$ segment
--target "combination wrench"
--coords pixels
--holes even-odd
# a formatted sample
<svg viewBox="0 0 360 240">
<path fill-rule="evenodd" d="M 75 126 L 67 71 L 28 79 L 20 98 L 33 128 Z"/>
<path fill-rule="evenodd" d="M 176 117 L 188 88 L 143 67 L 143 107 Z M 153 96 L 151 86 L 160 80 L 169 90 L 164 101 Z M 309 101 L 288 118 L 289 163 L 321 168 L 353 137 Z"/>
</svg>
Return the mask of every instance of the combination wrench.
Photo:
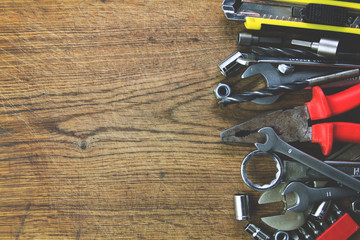
<svg viewBox="0 0 360 240">
<path fill-rule="evenodd" d="M 337 169 L 329 165 L 314 157 L 303 152 L 281 140 L 275 132 L 271 127 L 263 127 L 258 132 L 266 135 L 266 139 L 265 143 L 254 143 L 258 150 L 265 152 L 276 152 L 281 153 L 303 164 L 308 167 L 313 169 L 325 176 L 359 193 L 360 191 L 360 181 Z"/>
<path fill-rule="evenodd" d="M 287 206 L 287 210 L 295 212 L 301 212 L 305 211 L 314 203 L 319 202 L 325 200 L 336 199 L 340 199 L 354 196 L 358 193 L 350 189 L 337 187 L 313 188 L 309 187 L 304 184 L 300 182 L 292 182 L 288 184 L 282 193 L 283 196 L 291 193 L 295 193 L 295 203 L 291 206 Z"/>
</svg>

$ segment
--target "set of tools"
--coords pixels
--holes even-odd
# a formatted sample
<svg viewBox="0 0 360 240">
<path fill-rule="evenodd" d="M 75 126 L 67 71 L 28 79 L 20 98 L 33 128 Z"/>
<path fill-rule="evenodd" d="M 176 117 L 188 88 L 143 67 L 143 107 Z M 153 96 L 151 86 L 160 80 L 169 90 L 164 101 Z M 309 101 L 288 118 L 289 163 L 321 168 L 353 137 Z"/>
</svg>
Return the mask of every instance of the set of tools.
<svg viewBox="0 0 360 240">
<path fill-rule="evenodd" d="M 237 44 L 250 49 L 245 52 L 236 51 L 219 64 L 220 72 L 226 77 L 232 77 L 242 72 L 241 78 L 248 78 L 258 74 L 262 75 L 266 83 L 265 88 L 233 94 L 231 86 L 220 82 L 213 92 L 221 105 L 238 104 L 250 101 L 256 104 L 271 104 L 277 101 L 283 94 L 310 87 L 312 91 L 312 99 L 303 105 L 288 109 L 278 110 L 258 116 L 227 129 L 219 134 L 223 143 L 255 144 L 256 150 L 245 156 L 240 170 L 243 181 L 251 189 L 263 192 L 258 201 L 259 205 L 283 201 L 284 207 L 282 214 L 260 218 L 264 223 L 274 230 L 272 235 L 249 222 L 244 229 L 255 239 L 262 240 L 272 239 L 281 240 L 302 239 L 333 240 L 346 240 L 360 228 L 352 216 L 360 213 L 360 124 L 346 121 L 333 121 L 334 116 L 340 116 L 349 111 L 356 111 L 360 104 L 360 53 L 340 50 L 342 40 L 328 38 L 322 38 L 315 42 L 299 39 L 291 39 L 291 46 L 283 47 L 283 39 L 276 36 L 258 36 L 242 31 L 236 38 Z M 326 0 L 224 0 L 222 6 L 227 19 L 244 22 L 246 28 L 259 30 L 266 25 L 294 28 L 302 28 L 358 35 L 360 22 L 360 4 L 353 2 Z M 273 160 L 276 168 L 275 178 L 266 184 L 259 184 L 253 181 L 248 172 L 248 166 L 252 159 L 261 157 Z M 250 201 L 247 193 L 234 194 L 235 213 L 237 221 L 250 221 Z M 306 142 L 319 143 L 323 156 L 319 159 L 293 146 L 294 142 Z M 333 82 L 342 82 L 341 86 L 346 89 L 331 95 L 324 94 L 323 86 Z M 341 210 L 335 200 L 354 199 L 348 213 Z M 331 155 L 335 142 L 347 142 L 350 143 Z"/>
</svg>

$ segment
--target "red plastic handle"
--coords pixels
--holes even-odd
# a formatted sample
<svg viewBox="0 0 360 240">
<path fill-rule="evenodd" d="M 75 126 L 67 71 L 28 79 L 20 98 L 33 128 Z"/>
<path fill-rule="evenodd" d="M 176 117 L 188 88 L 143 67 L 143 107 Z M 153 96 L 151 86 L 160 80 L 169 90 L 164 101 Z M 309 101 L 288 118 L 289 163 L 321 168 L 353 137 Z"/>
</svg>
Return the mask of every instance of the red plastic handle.
<svg viewBox="0 0 360 240">
<path fill-rule="evenodd" d="M 334 122 L 332 123 L 324 123 L 316 124 L 312 126 L 312 142 L 319 143 L 322 149 L 323 154 L 326 155 L 330 154 L 334 140 L 343 142 L 360 143 L 360 124 L 344 122 Z"/>
<path fill-rule="evenodd" d="M 321 88 L 317 86 L 312 89 L 313 97 L 311 101 L 305 104 L 308 108 L 310 119 L 313 120 L 323 119 L 339 114 L 343 113 L 360 105 L 360 84 L 356 85 L 336 94 L 325 96 Z"/>
<path fill-rule="evenodd" d="M 317 240 L 345 240 L 347 239 L 356 232 L 359 228 L 359 227 L 356 222 L 352 219 L 348 213 L 345 213 L 344 215 L 333 224 L 316 239 Z"/>
</svg>

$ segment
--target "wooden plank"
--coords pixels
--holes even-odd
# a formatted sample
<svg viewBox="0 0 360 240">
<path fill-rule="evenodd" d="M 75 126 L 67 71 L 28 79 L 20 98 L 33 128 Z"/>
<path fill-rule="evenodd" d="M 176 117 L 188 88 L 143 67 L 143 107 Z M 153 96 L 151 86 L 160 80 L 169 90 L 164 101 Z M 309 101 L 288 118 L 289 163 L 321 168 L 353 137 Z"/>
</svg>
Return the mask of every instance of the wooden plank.
<svg viewBox="0 0 360 240">
<path fill-rule="evenodd" d="M 251 192 L 240 179 L 240 165 L 243 158 L 254 146 L 228 146 L 220 143 L 219 134 L 222 130 L 265 111 L 296 105 L 309 99 L 309 92 L 297 92 L 270 106 L 261 106 L 250 103 L 224 108 L 218 106 L 212 92 L 217 83 L 224 80 L 216 65 L 237 48 L 234 39 L 242 24 L 226 21 L 221 9 L 221 1 L 30 1 L 10 0 L 0 2 L 0 130 L 0 239 L 251 239 L 243 230 L 245 224 L 234 221 L 233 194 L 239 191 L 248 192 L 255 203 L 258 193 Z M 245 80 L 239 83 L 244 88 L 256 87 L 260 82 Z M 254 207 L 253 213 L 259 215 L 273 211 Z M 238 77 L 226 81 L 238 82 Z M 266 169 L 264 164 L 258 168 Z"/>
</svg>

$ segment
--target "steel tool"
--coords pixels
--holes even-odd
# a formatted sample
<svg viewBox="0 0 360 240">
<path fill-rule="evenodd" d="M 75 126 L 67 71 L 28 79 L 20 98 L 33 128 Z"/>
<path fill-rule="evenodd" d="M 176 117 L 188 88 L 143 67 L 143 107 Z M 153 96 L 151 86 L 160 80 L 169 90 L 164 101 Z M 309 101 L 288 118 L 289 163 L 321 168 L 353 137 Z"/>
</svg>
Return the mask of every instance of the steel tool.
<svg viewBox="0 0 360 240">
<path fill-rule="evenodd" d="M 286 160 L 282 161 L 276 154 L 272 153 L 263 152 L 256 150 L 257 151 L 250 152 L 244 159 L 242 163 L 241 170 L 241 175 L 244 182 L 247 186 L 254 190 L 259 191 L 265 191 L 276 187 L 279 183 L 284 182 L 300 182 L 325 181 L 329 180 L 329 178 L 319 173 L 319 172 L 300 163 L 295 161 Z M 253 182 L 248 176 L 246 169 L 249 161 L 256 155 L 261 155 L 269 157 L 276 163 L 276 167 L 278 171 L 276 172 L 275 177 L 271 182 L 263 185 L 260 185 Z M 360 179 L 360 171 L 359 173 L 360 166 L 360 162 L 338 161 L 323 161 L 327 164 L 345 173 L 354 178 Z"/>
<path fill-rule="evenodd" d="M 235 52 L 218 65 L 221 73 L 225 76 L 230 76 L 235 74 L 244 68 L 244 66 L 249 66 L 258 63 L 286 64 L 298 65 L 303 66 L 323 67 L 342 68 L 360 68 L 360 64 L 354 63 L 350 61 L 346 62 L 334 60 L 308 58 L 294 57 L 279 57 L 263 56 L 252 53 L 239 52 Z"/>
<path fill-rule="evenodd" d="M 357 199 L 351 203 L 351 210 L 355 213 L 359 214 L 360 212 L 360 199 Z"/>
<path fill-rule="evenodd" d="M 290 205 L 295 202 L 295 199 L 292 199 L 289 197 L 285 199 L 282 194 L 283 191 L 287 184 L 288 183 L 280 183 L 279 185 L 272 189 L 266 191 L 262 194 L 258 200 L 258 204 L 262 205 L 267 204 L 279 202 L 284 202 L 284 209 L 282 213 L 278 215 L 263 217 L 261 219 L 264 223 L 273 228 L 284 231 L 289 231 L 297 229 L 305 223 L 308 216 L 311 210 L 304 212 L 296 212 L 288 211 L 287 209 L 288 201 Z"/>
<path fill-rule="evenodd" d="M 283 180 L 288 182 L 297 181 L 318 181 L 327 180 L 328 178 L 318 173 L 317 171 L 295 161 L 285 160 L 284 159 L 283 164 L 284 168 L 282 172 L 283 172 Z M 327 164 L 355 178 L 360 179 L 360 162 L 348 161 L 323 161 Z"/>
<path fill-rule="evenodd" d="M 229 85 L 223 83 L 219 83 L 215 89 L 214 90 L 215 95 L 217 99 L 223 99 L 229 96 L 231 92 L 231 90 L 230 86 L 227 86 Z"/>
<path fill-rule="evenodd" d="M 324 76 L 316 77 L 303 80 L 286 83 L 257 90 L 249 92 L 245 92 L 224 98 L 218 103 L 226 105 L 233 103 L 239 103 L 256 99 L 257 98 L 261 98 L 268 97 L 297 90 L 302 89 L 306 87 L 334 81 L 359 76 L 359 69 L 352 69 L 354 70 L 349 70 Z"/>
<path fill-rule="evenodd" d="M 275 132 L 279 134 L 280 138 L 287 142 L 293 142 L 297 141 L 304 142 L 309 141 L 320 144 L 324 155 L 328 155 L 331 151 L 334 140 L 356 143 L 360 143 L 360 124 L 344 122 L 327 122 L 310 125 L 309 121 L 323 119 L 343 113 L 360 105 L 360 84 L 356 85 L 336 94 L 325 96 L 321 88 L 317 86 L 312 89 L 313 97 L 311 101 L 306 103 L 302 106 L 298 106 L 292 109 L 274 111 L 261 116 L 259 116 L 228 129 L 222 132 L 220 136 L 223 142 L 249 143 L 262 142 L 265 140 L 265 136 L 257 131 L 264 127 L 273 127 Z"/>
<path fill-rule="evenodd" d="M 326 69 L 309 69 L 305 71 L 304 70 L 294 71 L 293 73 L 285 75 L 280 72 L 276 67 L 269 63 L 260 63 L 253 65 L 249 66 L 244 72 L 241 77 L 244 78 L 248 78 L 258 74 L 260 74 L 263 76 L 266 83 L 266 86 L 270 87 L 279 86 L 279 85 L 293 82 L 307 79 L 329 74 L 334 72 L 330 70 Z M 265 97 L 263 96 L 260 98 L 255 98 L 252 102 L 259 104 L 271 104 L 275 102 L 279 97 L 279 95 L 273 95 Z M 230 96 L 230 92 L 228 95 L 221 98 L 222 99 L 226 99 Z"/>
<path fill-rule="evenodd" d="M 317 55 L 321 57 L 333 59 L 336 59 L 340 61 L 346 61 L 359 62 L 360 58 L 360 53 L 352 52 L 344 52 L 338 51 L 339 40 L 323 38 L 321 38 L 319 42 L 311 42 L 293 39 L 291 42 L 294 45 L 310 48 L 316 51 Z"/>
<path fill-rule="evenodd" d="M 241 166 L 241 172 L 242 178 L 245 184 L 252 189 L 258 191 L 263 191 L 268 190 L 273 188 L 279 184 L 282 178 L 283 172 L 283 165 L 280 159 L 276 154 L 272 154 L 265 152 L 258 151 L 254 151 L 250 153 L 244 158 L 244 159 Z M 277 172 L 274 180 L 273 180 L 268 184 L 260 185 L 252 182 L 252 180 L 248 178 L 248 175 L 246 171 L 246 168 L 250 159 L 257 155 L 265 155 L 270 156 L 275 163 L 276 163 Z"/>
<path fill-rule="evenodd" d="M 240 193 L 234 195 L 234 202 L 235 208 L 236 220 L 241 221 L 247 220 L 250 218 L 249 197 L 248 195 Z"/>
<path fill-rule="evenodd" d="M 311 216 L 315 219 L 320 221 L 324 221 L 327 216 L 332 205 L 332 201 L 330 200 L 324 200 L 315 207 L 313 209 L 311 213 Z"/>
<path fill-rule="evenodd" d="M 309 220 L 308 220 L 306 224 L 308 228 L 312 233 L 313 236 L 316 237 L 320 236 L 322 232 L 318 228 L 313 221 Z"/>
<path fill-rule="evenodd" d="M 261 229 L 253 224 L 250 223 L 246 225 L 244 230 L 249 233 L 252 237 L 253 238 L 257 240 L 270 240 L 270 236 Z"/>
<path fill-rule="evenodd" d="M 328 57 L 334 59 L 336 58 L 338 46 L 340 41 L 338 40 L 323 38 L 321 38 L 319 42 L 311 42 L 294 39 L 291 42 L 291 44 L 304 47 L 310 48 L 316 51 L 317 55 L 319 56 Z"/>
<path fill-rule="evenodd" d="M 260 45 L 280 45 L 282 42 L 282 38 L 276 37 L 268 37 L 256 36 L 249 33 L 241 32 L 238 34 L 237 41 L 238 45 L 245 45 L 243 46 L 255 45 L 259 44 Z"/>
<path fill-rule="evenodd" d="M 289 233 L 286 233 L 288 232 L 277 230 L 279 231 L 276 231 L 274 235 L 273 234 L 274 240 L 291 240 Z"/>
<path fill-rule="evenodd" d="M 299 233 L 302 237 L 302 239 L 309 240 L 315 240 L 316 238 L 311 234 L 309 230 L 308 230 L 304 227 L 299 227 L 298 230 Z"/>
<path fill-rule="evenodd" d="M 315 170 L 340 184 L 345 186 L 360 193 L 360 180 L 354 178 L 331 166 L 312 156 L 307 154 L 288 144 L 279 138 L 279 137 L 271 127 L 266 127 L 259 130 L 259 132 L 266 135 L 266 139 L 265 143 L 255 143 L 255 145 L 260 151 L 269 152 L 277 152 L 285 155 Z"/>
<path fill-rule="evenodd" d="M 288 206 L 288 211 L 301 212 L 305 211 L 314 203 L 319 202 L 325 200 L 346 198 L 356 196 L 359 194 L 353 190 L 345 188 L 337 187 L 315 188 L 311 188 L 300 182 L 292 182 L 287 185 L 282 194 L 282 195 L 295 194 L 296 198 L 296 203 L 292 206 Z"/>
<path fill-rule="evenodd" d="M 284 57 L 301 58 L 318 59 L 319 57 L 317 54 L 309 50 L 304 49 L 290 48 L 280 48 L 272 47 L 256 46 L 256 45 L 251 47 L 251 52 L 256 55 L 260 56 L 277 57 Z"/>
</svg>

